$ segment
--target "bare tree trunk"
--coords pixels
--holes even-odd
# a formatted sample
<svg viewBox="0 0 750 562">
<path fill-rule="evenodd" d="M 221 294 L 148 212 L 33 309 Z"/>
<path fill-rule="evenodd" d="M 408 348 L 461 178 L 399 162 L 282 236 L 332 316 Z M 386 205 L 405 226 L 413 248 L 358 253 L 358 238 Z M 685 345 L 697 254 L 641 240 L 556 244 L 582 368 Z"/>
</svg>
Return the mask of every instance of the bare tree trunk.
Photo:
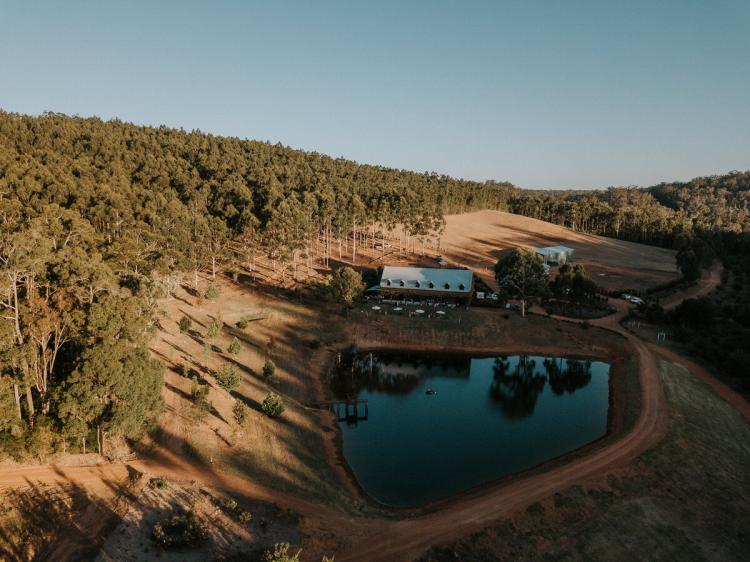
<svg viewBox="0 0 750 562">
<path fill-rule="evenodd" d="M 356 254 L 357 238 L 356 221 L 354 224 L 353 249 L 352 250 L 352 264 L 354 267 L 356 259 Z"/>
<path fill-rule="evenodd" d="M 35 415 L 31 386 L 27 384 L 26 389 L 26 396 L 28 411 L 28 416 L 30 425 L 33 429 L 34 421 L 34 413 Z"/>
<path fill-rule="evenodd" d="M 14 395 L 17 412 L 17 416 L 19 420 L 22 420 L 21 403 L 20 401 L 19 388 L 18 384 L 15 381 L 13 385 L 14 389 Z"/>
</svg>

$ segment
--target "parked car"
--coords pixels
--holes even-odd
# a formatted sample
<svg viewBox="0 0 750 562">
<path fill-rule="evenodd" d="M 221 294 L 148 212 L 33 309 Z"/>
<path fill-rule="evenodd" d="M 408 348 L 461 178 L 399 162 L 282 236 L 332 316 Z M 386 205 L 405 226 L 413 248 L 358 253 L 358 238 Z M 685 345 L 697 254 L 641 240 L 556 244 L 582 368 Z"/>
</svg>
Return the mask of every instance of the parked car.
<svg viewBox="0 0 750 562">
<path fill-rule="evenodd" d="M 642 299 L 633 295 L 628 294 L 624 292 L 621 296 L 623 299 L 633 304 L 640 305 L 644 304 L 645 301 Z"/>
</svg>

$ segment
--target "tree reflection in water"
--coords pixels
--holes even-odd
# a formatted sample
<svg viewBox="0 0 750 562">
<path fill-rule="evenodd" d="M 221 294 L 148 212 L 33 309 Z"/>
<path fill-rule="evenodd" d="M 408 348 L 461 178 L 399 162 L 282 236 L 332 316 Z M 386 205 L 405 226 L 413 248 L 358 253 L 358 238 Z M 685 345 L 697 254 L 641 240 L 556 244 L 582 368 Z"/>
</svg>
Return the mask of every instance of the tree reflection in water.
<svg viewBox="0 0 750 562">
<path fill-rule="evenodd" d="M 388 394 L 407 395 L 420 385 L 425 378 L 436 377 L 451 377 L 468 378 L 471 370 L 471 358 L 460 356 L 429 356 L 360 352 L 355 351 L 341 357 L 338 367 L 331 374 L 331 388 L 336 399 L 356 398 L 362 390 L 382 392 Z M 496 357 L 493 364 L 493 378 L 489 390 L 490 399 L 499 406 L 507 418 L 517 420 L 523 419 L 533 414 L 538 400 L 547 382 L 555 397 L 573 393 L 589 384 L 592 378 L 590 361 L 560 358 L 544 358 L 540 366 L 531 356 L 521 355 L 512 367 L 508 357 Z"/>
<path fill-rule="evenodd" d="M 340 365 L 330 374 L 331 388 L 335 397 L 341 399 L 357 397 L 362 390 L 382 392 L 388 394 L 407 395 L 418 387 L 424 378 L 437 377 L 450 377 L 469 378 L 471 358 L 460 356 L 431 357 L 427 356 L 394 355 L 383 353 L 379 354 L 363 353 L 351 353 L 343 356 Z"/>
<path fill-rule="evenodd" d="M 572 394 L 577 390 L 586 386 L 591 381 L 591 362 L 584 360 L 553 358 L 545 358 L 544 364 L 550 388 L 554 394 L 559 396 L 565 393 Z"/>
<path fill-rule="evenodd" d="M 507 358 L 503 357 L 496 358 L 493 367 L 494 375 L 489 392 L 491 398 L 499 404 L 507 417 L 511 419 L 522 419 L 532 414 L 539 396 L 543 389 L 546 380 L 545 376 L 536 372 L 536 362 L 527 356 L 520 356 L 513 372 L 509 372 L 509 364 Z"/>
<path fill-rule="evenodd" d="M 556 358 L 545 358 L 543 364 L 546 375 L 537 371 L 535 361 L 526 356 L 519 356 L 518 362 L 512 372 L 507 357 L 496 357 L 493 367 L 494 375 L 489 391 L 490 398 L 500 405 L 505 415 L 510 419 L 523 419 L 533 414 L 537 401 L 543 390 L 546 382 L 549 382 L 551 391 L 558 396 L 567 393 L 571 394 L 587 385 L 591 379 L 591 361 Z"/>
</svg>

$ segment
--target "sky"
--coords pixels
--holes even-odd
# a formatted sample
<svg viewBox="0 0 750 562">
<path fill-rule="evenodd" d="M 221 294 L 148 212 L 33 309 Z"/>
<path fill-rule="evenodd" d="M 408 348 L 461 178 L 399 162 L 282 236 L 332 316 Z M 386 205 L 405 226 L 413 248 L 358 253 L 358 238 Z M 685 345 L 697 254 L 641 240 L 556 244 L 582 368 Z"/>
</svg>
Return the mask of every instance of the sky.
<svg viewBox="0 0 750 562">
<path fill-rule="evenodd" d="M 595 188 L 616 185 L 645 185 L 750 168 L 750 0 L 434 1 L 180 1 L 0 1 L 0 109 L 34 115 L 50 111 L 174 127 L 273 142 L 363 162 L 479 180 L 506 180 L 528 188 Z"/>
</svg>

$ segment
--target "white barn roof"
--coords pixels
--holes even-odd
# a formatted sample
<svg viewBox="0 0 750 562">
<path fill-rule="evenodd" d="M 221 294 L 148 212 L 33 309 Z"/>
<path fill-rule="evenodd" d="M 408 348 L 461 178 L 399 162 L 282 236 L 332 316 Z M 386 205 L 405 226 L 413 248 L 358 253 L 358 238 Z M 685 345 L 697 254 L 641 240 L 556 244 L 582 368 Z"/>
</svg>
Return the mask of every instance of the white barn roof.
<svg viewBox="0 0 750 562">
<path fill-rule="evenodd" d="M 425 268 L 384 266 L 379 287 L 386 288 L 417 290 L 437 292 L 458 292 L 469 293 L 472 287 L 473 275 L 472 270 L 459 269 Z"/>
</svg>

